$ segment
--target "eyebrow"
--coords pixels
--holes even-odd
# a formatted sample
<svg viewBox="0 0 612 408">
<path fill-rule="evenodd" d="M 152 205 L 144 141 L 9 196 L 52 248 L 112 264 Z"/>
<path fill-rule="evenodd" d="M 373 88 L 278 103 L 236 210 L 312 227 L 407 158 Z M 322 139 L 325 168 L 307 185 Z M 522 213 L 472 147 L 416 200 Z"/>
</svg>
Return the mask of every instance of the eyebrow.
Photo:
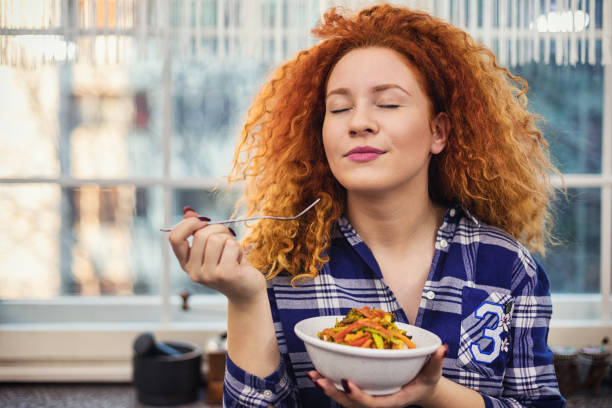
<svg viewBox="0 0 612 408">
<path fill-rule="evenodd" d="M 373 93 L 378 93 L 390 89 L 396 88 L 402 91 L 408 95 L 412 96 L 412 94 L 402 87 L 396 84 L 382 84 L 376 86 L 372 88 Z M 347 88 L 337 88 L 327 93 L 326 98 L 333 94 L 346 95 L 350 94 L 350 90 Z"/>
</svg>

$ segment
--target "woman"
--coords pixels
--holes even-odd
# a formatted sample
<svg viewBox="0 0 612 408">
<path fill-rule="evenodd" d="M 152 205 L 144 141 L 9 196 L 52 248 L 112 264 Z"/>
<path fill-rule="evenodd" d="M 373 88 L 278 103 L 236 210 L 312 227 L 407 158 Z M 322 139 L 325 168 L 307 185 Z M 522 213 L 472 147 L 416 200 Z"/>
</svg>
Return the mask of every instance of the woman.
<svg viewBox="0 0 612 408">
<path fill-rule="evenodd" d="M 324 407 L 329 406 L 399 407 L 414 404 L 428 407 L 563 406 L 546 340 L 551 310 L 548 279 L 525 247 L 542 252 L 550 230 L 549 204 L 553 193 L 548 174 L 556 170 L 549 161 L 547 145 L 534 123 L 534 115 L 526 110 L 526 83 L 496 65 L 494 55 L 462 31 L 427 14 L 384 5 L 367 8 L 354 17 L 345 17 L 332 8 L 314 31 L 323 41 L 281 66 L 259 94 L 248 115 L 234 163 L 233 180 L 246 179 L 245 198 L 249 214 L 293 215 L 319 197 L 322 202 L 294 222 L 259 221 L 240 245 L 226 227 L 200 221 L 189 207 L 183 221 L 172 230 L 169 240 L 182 267 L 193 280 L 220 291 L 228 297 L 228 351 L 224 398 L 226 406 Z M 350 308 L 369 305 L 395 313 L 397 320 L 414 324 L 439 334 L 443 343 L 416 379 L 394 394 L 374 397 L 366 394 L 347 378 L 340 391 L 313 369 L 302 342 L 293 334 L 294 323 L 311 316 L 345 314 Z"/>
</svg>

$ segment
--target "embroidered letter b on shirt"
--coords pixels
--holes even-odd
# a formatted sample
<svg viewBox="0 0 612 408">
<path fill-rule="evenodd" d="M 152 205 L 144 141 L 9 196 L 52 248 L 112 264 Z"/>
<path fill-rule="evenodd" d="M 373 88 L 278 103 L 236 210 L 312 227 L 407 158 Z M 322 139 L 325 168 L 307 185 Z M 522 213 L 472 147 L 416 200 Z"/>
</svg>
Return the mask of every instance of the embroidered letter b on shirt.
<svg viewBox="0 0 612 408">
<path fill-rule="evenodd" d="M 510 295 L 498 292 L 489 293 L 484 290 L 465 286 L 462 290 L 462 317 L 460 341 L 457 364 L 466 369 L 488 378 L 502 376 L 505 368 L 505 362 L 509 351 L 510 341 L 510 335 L 509 331 L 514 299 Z"/>
</svg>

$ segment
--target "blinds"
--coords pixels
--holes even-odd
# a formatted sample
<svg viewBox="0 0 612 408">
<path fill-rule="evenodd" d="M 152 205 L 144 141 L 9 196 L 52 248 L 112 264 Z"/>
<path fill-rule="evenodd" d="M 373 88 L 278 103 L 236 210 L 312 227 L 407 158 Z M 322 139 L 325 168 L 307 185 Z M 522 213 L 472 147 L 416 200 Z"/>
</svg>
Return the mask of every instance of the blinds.
<svg viewBox="0 0 612 408">
<path fill-rule="evenodd" d="M 0 65 L 27 67 L 68 62 L 98 64 L 111 64 L 170 55 L 174 58 L 200 61 L 208 59 L 227 60 L 248 59 L 276 62 L 292 57 L 299 50 L 315 43 L 309 32 L 323 12 L 332 6 L 343 6 L 354 10 L 381 2 L 358 0 L 0 0 Z M 492 49 L 503 65 L 513 66 L 531 61 L 570 65 L 580 63 L 609 65 L 612 61 L 612 1 L 596 0 L 403 0 L 390 3 L 425 10 L 467 30 L 474 38 Z"/>
</svg>

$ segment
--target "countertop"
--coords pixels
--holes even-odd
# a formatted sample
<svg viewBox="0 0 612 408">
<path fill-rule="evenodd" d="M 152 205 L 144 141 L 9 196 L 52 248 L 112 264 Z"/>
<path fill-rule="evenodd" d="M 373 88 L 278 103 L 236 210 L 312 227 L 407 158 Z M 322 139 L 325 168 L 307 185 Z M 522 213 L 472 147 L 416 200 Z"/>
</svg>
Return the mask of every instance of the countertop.
<svg viewBox="0 0 612 408">
<path fill-rule="evenodd" d="M 23 383 L 0 383 L 0 407 L 21 408 L 149 408 L 151 405 L 145 405 L 138 402 L 135 390 L 132 384 L 127 383 L 113 384 L 105 383 L 97 384 L 77 384 L 55 383 L 44 384 L 40 383 L 33 384 Z M 193 403 L 175 406 L 172 408 L 221 408 L 221 405 L 212 405 L 205 402 L 205 397 L 204 387 L 202 387 L 198 400 Z"/>
<path fill-rule="evenodd" d="M 151 406 L 142 404 L 137 401 L 135 390 L 131 384 L 68 384 L 60 383 L 48 384 L 0 383 L 0 407 L 21 408 L 147 408 Z M 581 392 L 568 397 L 568 403 L 566 408 L 612 408 L 612 388 L 609 384 L 601 387 L 597 394 Z M 191 404 L 173 406 L 173 408 L 220 408 L 222 405 L 212 405 L 205 403 L 205 397 L 204 388 L 202 388 L 199 399 Z"/>
</svg>

